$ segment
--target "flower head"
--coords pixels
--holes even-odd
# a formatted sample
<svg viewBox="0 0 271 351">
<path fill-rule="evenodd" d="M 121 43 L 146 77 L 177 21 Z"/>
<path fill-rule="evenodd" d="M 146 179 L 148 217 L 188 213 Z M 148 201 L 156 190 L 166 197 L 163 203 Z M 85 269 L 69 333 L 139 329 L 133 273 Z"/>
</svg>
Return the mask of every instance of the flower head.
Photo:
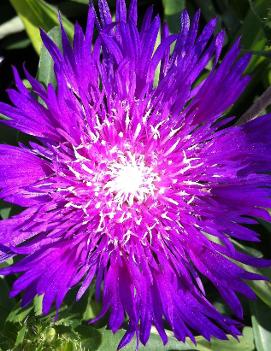
<svg viewBox="0 0 271 351">
<path fill-rule="evenodd" d="M 194 334 L 225 339 L 227 334 L 239 335 L 236 321 L 219 313 L 206 297 L 202 277 L 207 278 L 216 288 L 238 319 L 242 318 L 242 309 L 237 293 L 252 298 L 254 294 L 244 280 L 263 278 L 248 272 L 236 263 L 263 266 L 269 262 L 247 256 L 236 249 L 231 239 L 258 241 L 257 235 L 248 225 L 256 222 L 255 217 L 270 219 L 265 209 L 271 207 L 269 177 L 271 154 L 271 121 L 270 116 L 261 117 L 245 125 L 225 128 L 230 118 L 219 119 L 242 93 L 250 79 L 242 74 L 249 61 L 249 54 L 239 58 L 239 41 L 237 41 L 219 64 L 224 32 L 214 35 L 216 21 L 212 20 L 198 34 L 199 12 L 191 21 L 186 11 L 181 14 L 181 32 L 171 36 L 166 25 L 160 26 L 159 16 L 153 17 L 151 8 L 147 11 L 141 26 L 137 27 L 137 0 L 132 0 L 128 11 L 123 0 L 117 0 L 116 18 L 113 22 L 106 0 L 98 0 L 99 16 L 90 5 L 86 33 L 77 24 L 72 46 L 62 26 L 62 52 L 43 31 L 41 36 L 54 61 L 57 89 L 50 83 L 46 88 L 25 71 L 26 76 L 32 87 L 31 92 L 24 85 L 14 69 L 17 90 L 9 90 L 12 106 L 1 102 L 0 112 L 10 118 L 1 122 L 37 138 L 36 142 L 17 146 L 0 145 L 0 176 L 1 198 L 25 208 L 23 212 L 1 222 L 0 248 L 2 261 L 14 255 L 24 256 L 16 263 L 1 270 L 1 274 L 21 273 L 11 292 L 13 296 L 24 291 L 23 305 L 29 303 L 37 293 L 43 296 L 43 312 L 48 314 L 53 302 L 58 310 L 67 292 L 74 286 L 79 286 L 77 298 L 81 297 L 95 279 L 97 299 L 101 294 L 103 307 L 97 319 L 109 312 L 109 326 L 115 333 L 127 318 L 130 325 L 119 346 L 125 346 L 135 334 L 143 344 L 147 343 L 152 325 L 156 327 L 164 343 L 168 341 L 164 326 L 165 321 L 170 325 L 177 339 L 183 341 L 188 337 L 195 341 Z M 213 67 L 208 76 L 199 81 L 200 74 L 212 59 Z M 161 44 L 155 48 L 159 29 L 161 33 Z M 98 32 L 97 39 L 93 39 L 94 26 Z M 154 83 L 158 73 L 158 84 Z"/>
</svg>

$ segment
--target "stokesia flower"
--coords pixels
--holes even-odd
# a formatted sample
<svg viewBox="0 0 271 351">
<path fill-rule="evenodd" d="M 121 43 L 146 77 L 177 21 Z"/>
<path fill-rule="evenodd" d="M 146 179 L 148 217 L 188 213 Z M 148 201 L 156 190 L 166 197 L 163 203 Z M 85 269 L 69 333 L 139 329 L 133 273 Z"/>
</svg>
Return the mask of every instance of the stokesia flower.
<svg viewBox="0 0 271 351">
<path fill-rule="evenodd" d="M 93 281 L 96 286 L 96 297 L 102 299 L 102 309 L 97 319 L 108 313 L 108 326 L 114 332 L 118 331 L 127 317 L 129 327 L 118 347 L 126 346 L 135 334 L 142 345 L 147 343 L 152 325 L 159 331 L 163 344 L 167 342 L 165 322 L 171 327 L 176 338 L 181 341 L 199 334 L 208 339 L 212 336 L 222 339 L 240 334 L 238 326 L 242 317 L 242 308 L 237 295 L 253 298 L 254 294 L 245 281 L 262 277 L 244 270 L 239 263 L 262 267 L 270 263 L 238 252 L 232 240 L 259 241 L 258 235 L 248 226 L 256 222 L 256 217 L 271 219 L 265 208 L 271 208 L 269 178 L 271 155 L 271 116 L 266 115 L 241 126 L 227 127 L 231 118 L 221 118 L 243 91 L 250 79 L 242 74 L 249 61 L 249 54 L 239 58 L 239 40 L 220 61 L 224 32 L 215 33 L 216 21 L 212 20 L 198 33 L 199 11 L 191 21 L 186 11 L 182 12 L 180 34 L 170 35 L 167 25 L 160 26 L 159 16 L 154 17 L 150 8 L 146 13 L 141 26 L 137 27 L 137 0 L 132 0 L 128 11 L 123 0 L 116 2 L 116 17 L 113 21 L 106 0 L 99 0 L 99 16 L 90 5 L 86 33 L 77 23 L 72 46 L 62 26 L 62 50 L 41 30 L 42 40 L 54 60 L 57 89 L 51 83 L 45 88 L 25 70 L 26 77 L 32 86 L 31 91 L 25 87 L 15 68 L 16 88 L 8 91 L 12 105 L 1 103 L 0 112 L 8 117 L 3 123 L 37 138 L 26 145 L 0 145 L 0 176 L 1 196 L 4 200 L 25 208 L 21 213 L 1 222 L 1 260 L 18 255 L 16 263 L 1 270 L 1 274 L 19 274 L 11 292 L 12 297 L 23 292 L 22 305 L 28 305 L 36 294 L 43 295 L 43 313 L 47 315 L 53 304 L 59 309 L 67 292 L 78 285 L 77 299 L 81 298 Z M 211 282 L 236 316 L 236 320 L 219 313 L 206 297 L 203 276 Z M 199 80 L 200 75 L 211 60 L 214 65 L 208 76 Z M 161 45 L 156 45 L 159 29 L 161 33 Z M 93 39 L 94 27 L 97 31 L 97 39 Z"/>
</svg>

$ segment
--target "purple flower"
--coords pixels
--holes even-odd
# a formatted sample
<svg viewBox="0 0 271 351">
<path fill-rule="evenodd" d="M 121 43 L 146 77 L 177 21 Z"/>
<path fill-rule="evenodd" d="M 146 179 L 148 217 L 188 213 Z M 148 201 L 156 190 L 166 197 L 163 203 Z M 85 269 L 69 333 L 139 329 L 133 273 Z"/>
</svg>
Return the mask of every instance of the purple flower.
<svg viewBox="0 0 271 351">
<path fill-rule="evenodd" d="M 244 270 L 237 262 L 255 266 L 266 266 L 269 262 L 248 256 L 236 250 L 232 239 L 259 241 L 257 234 L 249 228 L 257 218 L 271 219 L 265 209 L 271 207 L 269 174 L 271 157 L 271 116 L 264 116 L 244 125 L 225 128 L 231 118 L 219 119 L 241 94 L 250 80 L 242 75 L 249 61 L 249 54 L 239 58 L 238 40 L 218 65 L 224 37 L 223 31 L 214 36 L 216 21 L 212 20 L 198 33 L 199 11 L 191 22 L 186 11 L 181 14 L 181 32 L 171 36 L 166 25 L 160 26 L 159 16 L 153 17 L 151 8 L 146 12 L 142 25 L 137 27 L 137 0 L 132 0 L 128 12 L 124 0 L 117 1 L 116 18 L 113 22 L 106 0 L 99 0 L 99 17 L 91 5 L 85 34 L 77 23 L 72 47 L 62 27 L 63 53 L 43 31 L 41 36 L 54 61 L 57 86 L 44 87 L 25 70 L 26 77 L 32 86 L 32 92 L 26 88 L 14 69 L 17 90 L 8 90 L 12 105 L 0 103 L 0 112 L 10 118 L 1 122 L 37 138 L 36 142 L 18 146 L 0 145 L 0 176 L 1 198 L 25 208 L 24 212 L 1 222 L 1 260 L 17 255 L 24 256 L 14 264 L 1 270 L 1 274 L 21 273 L 12 288 L 11 296 L 24 292 L 22 304 L 27 305 L 37 293 L 43 295 L 43 313 L 48 313 L 53 303 L 59 309 L 67 292 L 79 284 L 77 299 L 81 297 L 95 279 L 97 299 L 101 295 L 103 306 L 98 318 L 109 312 L 109 326 L 114 333 L 121 327 L 126 316 L 129 322 L 128 329 L 118 347 L 126 345 L 134 335 L 146 345 L 153 325 L 158 331 L 164 344 L 168 341 L 163 322 L 169 323 L 177 340 L 184 341 L 187 336 L 194 340 L 194 334 L 225 339 L 227 334 L 239 335 L 238 322 L 219 313 L 206 298 L 202 277 L 207 278 L 216 288 L 238 319 L 242 319 L 242 309 L 237 293 L 253 299 L 254 294 L 244 281 L 263 277 Z M 212 59 L 213 67 L 209 75 L 199 82 L 199 76 Z M 160 66 L 160 73 L 157 87 L 153 82 Z M 161 29 L 161 44 L 154 48 Z M 94 26 L 98 31 L 97 40 L 93 39 Z"/>
</svg>

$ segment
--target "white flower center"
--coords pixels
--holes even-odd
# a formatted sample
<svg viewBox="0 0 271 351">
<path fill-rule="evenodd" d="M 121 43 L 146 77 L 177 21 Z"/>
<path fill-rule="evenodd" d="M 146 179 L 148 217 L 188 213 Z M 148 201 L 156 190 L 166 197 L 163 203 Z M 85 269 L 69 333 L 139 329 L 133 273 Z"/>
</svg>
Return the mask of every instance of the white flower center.
<svg viewBox="0 0 271 351">
<path fill-rule="evenodd" d="M 143 175 L 141 169 L 136 166 L 130 165 L 128 165 L 121 168 L 117 176 L 113 181 L 113 189 L 114 187 L 116 192 L 122 192 L 126 194 L 126 195 L 131 194 L 135 195 L 143 184 Z"/>
<path fill-rule="evenodd" d="M 157 173 L 154 172 L 152 168 L 145 165 L 144 156 L 136 156 L 129 153 L 125 155 L 121 153 L 117 161 L 113 162 L 109 165 L 107 174 L 110 175 L 110 179 L 103 188 L 109 193 L 114 194 L 114 200 L 118 202 L 121 206 L 125 202 L 132 206 L 135 200 L 141 203 L 150 195 L 153 195 L 156 188 L 154 183 L 160 179 Z"/>
</svg>

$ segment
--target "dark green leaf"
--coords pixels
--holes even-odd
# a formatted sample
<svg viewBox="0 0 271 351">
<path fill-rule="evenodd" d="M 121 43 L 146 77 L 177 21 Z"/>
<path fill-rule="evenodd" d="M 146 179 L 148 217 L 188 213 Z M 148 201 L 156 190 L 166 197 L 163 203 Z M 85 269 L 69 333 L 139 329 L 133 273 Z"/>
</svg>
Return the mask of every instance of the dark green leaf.
<svg viewBox="0 0 271 351">
<path fill-rule="evenodd" d="M 214 6 L 213 2 L 210 0 L 195 0 L 197 7 L 200 8 L 201 11 L 203 15 L 206 20 L 207 21 L 208 21 L 213 18 L 217 16 Z"/>
<path fill-rule="evenodd" d="M 266 16 L 270 7 L 270 0 L 258 0 L 253 7 L 251 7 L 244 21 L 243 25 L 241 29 L 242 41 L 242 47 L 247 50 L 256 51 L 260 51 L 264 50 L 267 40 L 265 33 L 263 29 L 262 19 Z M 255 56 L 250 63 L 248 71 L 250 72 L 255 69 L 255 67 L 264 59 Z"/>
<path fill-rule="evenodd" d="M 271 60 L 271 50 L 261 51 L 257 51 L 249 50 L 251 51 L 247 51 L 250 53 L 257 56 L 261 57 L 265 57 Z"/>
<path fill-rule="evenodd" d="M 26 35 L 25 33 L 18 33 L 14 35 L 8 37 L 3 40 L 3 46 L 5 50 L 13 50 L 24 49 L 31 45 L 31 41 L 30 40 Z"/>
<path fill-rule="evenodd" d="M 253 1 L 254 0 L 249 0 L 249 3 L 251 10 L 255 15 L 259 21 L 267 39 L 269 44 L 270 44 L 271 30 L 271 10 L 270 1 L 269 3 L 269 7 L 267 7 L 267 13 L 263 14 L 265 15 L 263 17 L 261 12 L 259 13 L 256 5 L 258 4 Z"/>
<path fill-rule="evenodd" d="M 270 351 L 271 345 L 271 309 L 268 309 L 265 304 L 258 300 L 252 303 L 251 304 L 252 318 L 252 322 L 253 330 L 255 341 L 257 351 Z"/>
<path fill-rule="evenodd" d="M 180 28 L 180 13 L 185 7 L 185 1 L 183 0 L 162 0 L 164 8 L 164 12 L 166 20 L 169 26 L 171 32 L 174 33 L 178 32 Z"/>
<path fill-rule="evenodd" d="M 6 279 L 2 278 L 0 278 L 0 329 L 2 328 L 6 320 L 6 319 L 14 305 L 14 300 L 12 300 L 9 296 L 9 292 L 10 288 L 7 283 Z"/>
<path fill-rule="evenodd" d="M 14 324 L 7 322 L 6 322 L 3 328 L 0 328 L 0 349 L 1 351 L 4 350 L 15 351 L 14 348 L 15 343 L 18 336 L 18 324 Z"/>
<path fill-rule="evenodd" d="M 102 335 L 100 331 L 88 325 L 82 325 L 78 327 L 74 330 L 79 334 L 81 345 L 85 351 L 93 351 L 99 349 L 100 346 L 102 341 Z"/>
<path fill-rule="evenodd" d="M 89 0 L 69 0 L 69 1 L 78 3 L 88 5 L 89 4 Z"/>
</svg>

